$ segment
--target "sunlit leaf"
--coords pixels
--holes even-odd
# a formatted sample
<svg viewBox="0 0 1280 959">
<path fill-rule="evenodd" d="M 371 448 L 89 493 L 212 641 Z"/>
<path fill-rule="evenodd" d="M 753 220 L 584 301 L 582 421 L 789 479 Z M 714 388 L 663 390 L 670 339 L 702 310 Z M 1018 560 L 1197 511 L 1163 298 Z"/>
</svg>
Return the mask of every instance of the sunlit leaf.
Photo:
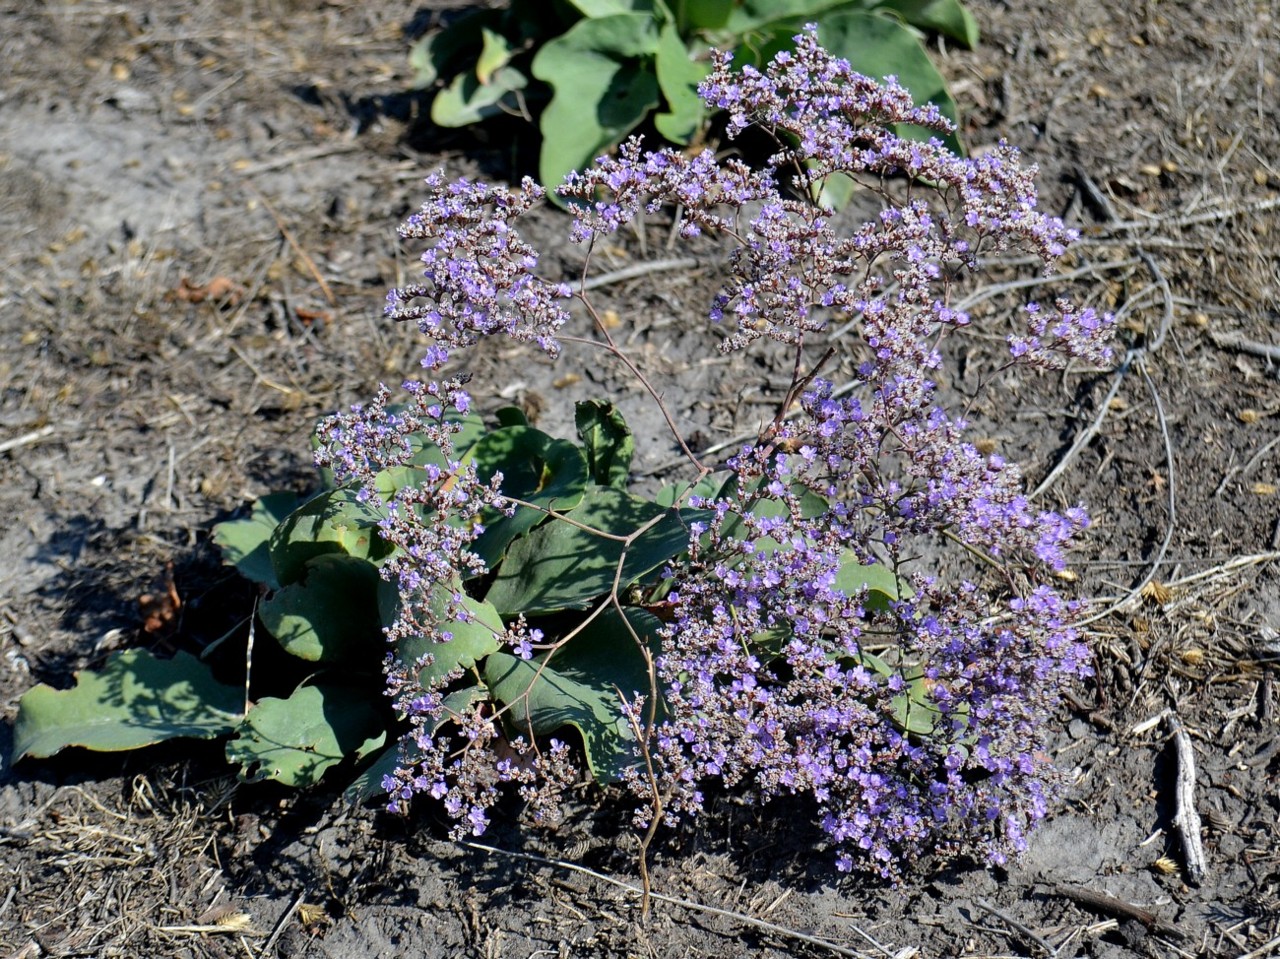
<svg viewBox="0 0 1280 959">
<path fill-rule="evenodd" d="M 691 56 L 674 23 L 669 21 L 661 27 L 659 44 L 656 50 L 655 69 L 659 86 L 668 108 L 655 114 L 654 122 L 658 132 L 673 143 L 684 144 L 691 141 L 707 116 L 707 109 L 698 93 L 698 84 L 705 79 L 710 70 L 710 62 L 697 62 Z"/>
<path fill-rule="evenodd" d="M 609 487 L 589 486 L 579 507 L 567 514 L 571 522 L 553 521 L 539 527 L 513 544 L 486 598 L 505 616 L 523 612 L 529 615 L 588 606 L 594 598 L 607 594 L 616 580 L 624 588 L 688 548 L 688 522 L 702 512 L 666 510 L 650 502 Z M 637 536 L 627 549 L 617 537 L 633 536 Z M 610 534 L 601 537 L 595 530 Z"/>
<path fill-rule="evenodd" d="M 212 538 L 222 555 L 224 564 L 232 565 L 249 580 L 275 589 L 279 586 L 271 561 L 269 546 L 272 535 L 278 525 L 297 508 L 301 501 L 300 497 L 290 492 L 269 494 L 254 502 L 249 516 L 220 523 L 213 527 Z"/>
<path fill-rule="evenodd" d="M 543 139 L 539 168 L 540 181 L 549 186 L 558 185 L 569 172 L 585 167 L 602 151 L 624 138 L 659 101 L 658 82 L 650 63 L 658 45 L 658 32 L 652 15 L 625 13 L 580 21 L 561 36 L 547 42 L 533 59 L 532 74 L 552 87 L 554 92 L 539 121 Z"/>
<path fill-rule="evenodd" d="M 326 770 L 347 758 L 358 759 L 372 752 L 385 732 L 384 717 L 378 701 L 352 687 L 339 685 L 302 686 L 287 698 L 265 697 L 252 707 L 226 747 L 227 761 L 242 767 L 238 777 L 245 782 L 272 780 L 289 786 L 300 787 L 316 784 Z"/>
<path fill-rule="evenodd" d="M 590 771 L 599 783 L 615 782 L 625 770 L 641 760 L 632 726 L 622 713 L 620 695 L 633 702 L 637 694 L 650 697 L 651 685 L 646 659 L 618 612 L 611 609 L 597 618 L 549 659 L 523 660 L 506 653 L 496 653 L 485 660 L 484 679 L 495 699 L 509 707 L 506 720 L 515 733 L 527 737 L 551 735 L 569 725 L 581 735 Z M 652 615 L 639 609 L 629 609 L 626 616 L 631 628 L 654 652 L 660 622 Z"/>
<path fill-rule="evenodd" d="M 959 42 L 969 49 L 974 49 L 979 41 L 979 28 L 972 14 L 957 0 L 884 0 L 876 5 L 876 9 L 893 11 L 911 25 L 943 34 Z"/>
<path fill-rule="evenodd" d="M 375 567 L 366 560 L 339 553 L 316 555 L 304 565 L 301 578 L 277 591 L 260 604 L 259 616 L 264 626 L 288 653 L 310 662 L 337 662 L 373 652 L 373 663 L 380 658 L 376 652 L 381 643 L 377 596 L 381 580 Z"/>
<path fill-rule="evenodd" d="M 497 567 L 509 545 L 547 518 L 546 510 L 568 511 L 579 505 L 588 480 L 588 465 L 582 449 L 569 441 L 554 439 L 541 431 L 525 426 L 510 426 L 489 432 L 471 448 L 467 458 L 474 462 L 481 481 L 487 482 L 496 474 L 502 474 L 501 490 L 504 495 L 524 502 L 517 504 L 514 514 L 508 517 L 491 510 L 483 517 L 486 530 L 470 547 L 491 568 Z"/>
<path fill-rule="evenodd" d="M 179 652 L 171 659 L 158 659 L 144 649 L 131 649 L 111 654 L 101 670 L 76 672 L 76 686 L 60 691 L 41 683 L 21 696 L 13 733 L 12 758 L 15 762 L 25 756 L 47 757 L 71 745 L 106 752 L 130 750 L 177 738 L 212 739 L 235 728 L 242 718 L 244 688 L 217 682 L 208 666 L 186 652 Z"/>
<path fill-rule="evenodd" d="M 271 536 L 270 555 L 277 581 L 282 585 L 293 583 L 302 577 L 307 562 L 316 556 L 329 553 L 341 553 L 377 564 L 391 554 L 393 548 L 379 536 L 378 525 L 385 514 L 371 502 L 361 502 L 356 489 L 343 487 L 323 493 L 296 510 L 277 527 Z"/>
<path fill-rule="evenodd" d="M 516 114 L 520 108 L 518 93 L 528 85 L 528 79 L 519 69 L 503 65 L 491 75 L 487 83 L 481 81 L 474 73 L 466 72 L 457 74 L 447 87 L 439 91 L 432 102 L 431 119 L 438 126 L 452 128 L 467 126 L 495 116 Z"/>
<path fill-rule="evenodd" d="M 575 421 L 578 435 L 585 451 L 590 479 L 597 484 L 622 489 L 626 488 L 635 446 L 633 434 L 618 408 L 608 401 L 591 400 L 577 403 L 575 409 Z"/>
</svg>

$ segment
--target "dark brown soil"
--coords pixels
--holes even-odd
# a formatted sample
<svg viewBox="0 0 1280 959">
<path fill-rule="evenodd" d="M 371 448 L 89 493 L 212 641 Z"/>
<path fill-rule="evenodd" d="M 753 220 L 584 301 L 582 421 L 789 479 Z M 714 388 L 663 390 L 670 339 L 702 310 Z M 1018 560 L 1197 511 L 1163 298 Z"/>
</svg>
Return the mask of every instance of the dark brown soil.
<svg viewBox="0 0 1280 959">
<path fill-rule="evenodd" d="M 0 956 L 562 956 L 827 955 L 829 943 L 858 956 L 1265 956 L 1280 953 L 1280 717 L 1275 675 L 1280 655 L 1280 385 L 1280 13 L 1273 2 L 970 2 L 985 34 L 977 52 L 934 50 L 962 107 L 972 149 L 1008 137 L 1041 166 L 1045 204 L 1085 229 L 1064 290 L 1121 314 L 1125 372 L 1010 381 L 975 410 L 977 429 L 1040 482 L 1062 463 L 1042 501 L 1089 504 L 1096 525 L 1077 562 L 1079 596 L 1099 598 L 1090 628 L 1099 677 L 1063 717 L 1056 755 L 1071 784 L 1023 862 L 1006 870 L 932 863 L 901 890 L 838 877 L 792 810 L 720 802 L 702 824 L 656 851 L 655 889 L 723 913 L 661 900 L 643 924 L 637 896 L 601 877 L 634 884 L 635 843 L 621 807 L 584 804 L 557 834 L 530 836 L 499 820 L 482 849 L 446 843 L 430 811 L 408 823 L 340 805 L 332 792 L 301 795 L 237 785 L 211 747 L 173 747 L 131 757 L 77 755 L 0 769 Z M 414 268 L 393 227 L 420 201 L 419 177 L 430 170 L 509 175 L 508 135 L 484 143 L 424 126 L 404 58 L 411 8 L 340 0 L 158 4 L 79 2 L 0 6 L 0 490 L 0 701 L 7 719 L 33 682 L 63 683 L 119 646 L 156 645 L 137 603 L 172 571 L 184 616 L 160 646 L 206 643 L 245 621 L 253 599 L 213 554 L 207 531 L 258 494 L 309 485 L 308 436 L 315 418 L 413 369 L 416 342 L 381 319 L 382 295 Z M 754 425 L 783 372 L 698 360 L 687 322 L 707 290 L 700 271 L 686 268 L 615 287 L 634 351 L 659 371 L 680 424 L 716 443 Z M 548 432 L 565 432 L 574 398 L 618 391 L 640 437 L 664 435 L 632 385 L 579 357 L 563 369 L 495 348 L 481 354 L 475 391 L 487 410 L 515 401 L 540 410 Z M 1166 711 L 1180 718 L 1194 746 L 1208 877 L 1189 887 L 1172 818 L 1175 762 Z M 990 320 L 967 344 L 961 392 L 989 365 L 1017 296 L 1013 270 L 978 291 Z M 611 267 L 662 255 L 661 238 L 612 252 Z M 546 268 L 570 270 L 578 252 L 552 239 Z M 672 452 L 660 441 L 641 449 L 641 469 L 658 467 Z M 534 218 L 536 239 L 562 235 L 559 213 Z M 1147 923 L 1098 902 L 1097 894 L 1155 914 Z M 561 377 L 575 361 L 585 380 L 571 389 Z"/>
</svg>

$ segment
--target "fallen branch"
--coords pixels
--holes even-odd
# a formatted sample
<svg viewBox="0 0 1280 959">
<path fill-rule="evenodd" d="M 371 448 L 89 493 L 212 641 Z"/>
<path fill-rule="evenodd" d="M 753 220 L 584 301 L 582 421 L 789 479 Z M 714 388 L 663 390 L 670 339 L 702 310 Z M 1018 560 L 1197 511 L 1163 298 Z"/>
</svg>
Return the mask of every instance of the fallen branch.
<svg viewBox="0 0 1280 959">
<path fill-rule="evenodd" d="M 1221 348 L 1234 350 L 1265 358 L 1274 362 L 1280 362 L 1280 346 L 1264 343 L 1249 339 L 1237 333 L 1221 333 L 1209 330 L 1208 336 L 1215 345 Z"/>
<path fill-rule="evenodd" d="M 1053 947 L 1041 936 L 1024 924 L 1002 912 L 984 899 L 973 900 L 977 906 L 993 916 L 1001 920 L 1011 928 L 1031 942 L 1037 945 L 1050 957 L 1057 957 L 1058 949 Z"/>
<path fill-rule="evenodd" d="M 1182 940 L 1191 938 L 1189 934 L 1171 923 L 1167 922 L 1151 911 L 1106 894 L 1081 887 L 1059 884 L 1054 888 L 1057 893 L 1084 907 L 1099 913 L 1121 919 L 1138 921 L 1153 932 L 1166 937 Z"/>
<path fill-rule="evenodd" d="M 1206 871 L 1206 860 L 1201 839 L 1201 820 L 1196 808 L 1194 795 L 1196 774 L 1193 748 L 1190 738 L 1175 714 L 1171 714 L 1166 718 L 1172 733 L 1177 759 L 1174 827 L 1179 831 L 1184 851 L 1186 878 L 1191 885 L 1198 886 L 1203 882 Z"/>
</svg>

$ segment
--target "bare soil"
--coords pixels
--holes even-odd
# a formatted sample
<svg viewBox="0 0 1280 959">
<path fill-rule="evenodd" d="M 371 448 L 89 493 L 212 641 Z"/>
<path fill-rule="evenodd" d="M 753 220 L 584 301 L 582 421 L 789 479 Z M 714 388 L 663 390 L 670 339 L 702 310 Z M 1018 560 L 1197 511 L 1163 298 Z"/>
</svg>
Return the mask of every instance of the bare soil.
<svg viewBox="0 0 1280 959">
<path fill-rule="evenodd" d="M 621 807 L 588 794 L 559 833 L 531 836 L 500 817 L 482 849 L 448 843 L 430 810 L 407 821 L 341 805 L 333 791 L 300 794 L 236 784 L 211 746 L 173 747 L 125 757 L 82 754 L 0 768 L 0 956 L 692 956 L 705 954 L 911 956 L 1266 956 L 1280 953 L 1280 643 L 1280 386 L 1280 9 L 1264 2 L 971 1 L 984 35 L 978 51 L 934 50 L 961 105 L 972 150 L 1008 137 L 1041 166 L 1045 204 L 1084 229 L 1060 290 L 1121 313 L 1123 372 L 1008 381 L 975 409 L 978 433 L 1021 464 L 1047 504 L 1088 503 L 1096 523 L 1076 565 L 1079 595 L 1097 599 L 1089 628 L 1099 674 L 1062 716 L 1055 754 L 1070 783 L 1024 860 L 1006 869 L 936 862 L 900 890 L 836 875 L 793 809 L 717 802 L 712 815 L 656 850 L 655 889 L 667 896 L 642 923 L 634 883 L 635 842 Z M 470 137 L 431 128 L 410 88 L 405 38 L 437 13 L 389 4 L 239 0 L 199 4 L 9 1 L 0 10 L 0 513 L 0 707 L 11 720 L 20 694 L 38 680 L 61 686 L 120 646 L 199 647 L 246 623 L 253 593 L 218 563 L 207 532 L 258 494 L 310 484 L 307 439 L 316 418 L 413 369 L 415 340 L 380 319 L 383 293 L 413 271 L 393 226 L 417 205 L 426 171 L 512 176 L 510 128 Z M 714 444 L 754 425 L 786 371 L 700 358 L 690 327 L 709 283 L 697 267 L 651 275 L 613 289 L 632 349 L 664 373 L 668 400 L 683 426 Z M 487 409 L 520 401 L 552 432 L 565 430 L 575 398 L 618 391 L 640 437 L 663 435 L 629 383 L 579 357 L 580 384 L 514 350 L 488 349 L 479 357 L 475 392 Z M 1201 886 L 1188 885 L 1174 818 L 1175 760 L 1166 714 L 1190 731 L 1208 872 Z M 1034 291 L 1000 285 L 1025 275 L 1011 270 L 973 291 L 990 319 L 965 345 L 951 389 L 964 396 L 994 362 L 1009 312 Z M 145 633 L 140 596 L 164 593 L 169 563 L 183 613 L 166 634 Z M 609 268 L 663 256 L 664 233 L 610 252 Z M 533 219 L 534 238 L 561 243 L 561 215 L 549 210 Z M 547 271 L 571 270 L 578 252 L 560 243 L 546 257 Z M 658 468 L 672 452 L 659 440 L 641 450 L 641 470 Z M 0 723 L 0 755 L 8 757 L 10 725 Z"/>
</svg>

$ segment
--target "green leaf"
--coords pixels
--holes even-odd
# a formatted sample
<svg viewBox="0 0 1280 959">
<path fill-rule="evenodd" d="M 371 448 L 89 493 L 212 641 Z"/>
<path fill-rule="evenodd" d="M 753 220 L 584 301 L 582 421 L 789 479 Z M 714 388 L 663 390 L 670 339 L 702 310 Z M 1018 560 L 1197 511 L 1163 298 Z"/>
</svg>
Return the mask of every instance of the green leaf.
<svg viewBox="0 0 1280 959">
<path fill-rule="evenodd" d="M 485 531 L 470 547 L 491 569 L 497 567 L 509 545 L 548 517 L 544 509 L 571 510 L 579 504 L 588 480 L 588 464 L 581 449 L 569 441 L 556 439 L 538 430 L 524 426 L 511 426 L 492 431 L 474 445 L 467 456 L 475 462 L 479 478 L 486 483 L 497 473 L 502 473 L 501 491 L 504 495 L 524 501 L 532 506 L 519 505 L 509 518 L 493 510 L 484 515 Z"/>
<path fill-rule="evenodd" d="M 401 488 L 416 486 L 428 480 L 428 475 L 424 467 L 433 466 L 443 470 L 448 468 L 448 459 L 437 445 L 421 434 L 411 434 L 407 437 L 410 453 L 405 465 L 391 467 L 380 472 L 375 478 L 375 488 L 385 501 L 391 500 Z M 445 416 L 446 422 L 456 427 L 459 431 L 452 434 L 453 459 L 462 459 L 473 444 L 487 432 L 483 418 L 474 413 L 460 414 L 456 412 Z M 389 412 L 398 413 L 404 406 L 388 407 Z"/>
<path fill-rule="evenodd" d="M 726 470 L 709 474 L 695 484 L 689 495 L 710 499 L 718 498 L 731 485 L 734 475 Z M 673 507 L 676 500 L 686 489 L 688 482 L 677 482 L 663 485 L 655 496 L 655 502 L 665 508 Z"/>
<path fill-rule="evenodd" d="M 384 514 L 371 503 L 360 503 L 356 489 L 341 487 L 317 496 L 295 511 L 277 527 L 271 538 L 270 554 L 277 581 L 282 585 L 288 585 L 302 578 L 306 563 L 316 556 L 329 553 L 344 553 L 376 564 L 391 554 L 393 547 L 378 536 L 378 525 Z"/>
<path fill-rule="evenodd" d="M 533 76 L 549 84 L 554 92 L 539 121 L 543 139 L 539 168 L 540 181 L 550 188 L 559 184 L 570 171 L 582 169 L 602 151 L 622 140 L 659 102 L 658 83 L 649 62 L 658 45 L 658 32 L 652 15 L 625 13 L 580 21 L 561 36 L 546 43 L 532 61 Z"/>
<path fill-rule="evenodd" d="M 639 749 L 629 721 L 622 715 L 619 692 L 632 702 L 637 694 L 650 695 L 651 686 L 646 660 L 616 610 L 610 609 L 587 626 L 581 633 L 547 659 L 524 660 L 500 651 L 485 660 L 484 678 L 495 699 L 510 707 L 506 715 L 514 733 L 528 737 L 549 735 L 569 725 L 579 731 L 591 773 L 600 784 L 617 781 L 626 769 L 640 762 Z M 655 655 L 660 620 L 643 610 L 627 609 L 627 621 Z"/>
<path fill-rule="evenodd" d="M 878 81 L 891 74 L 910 92 L 916 105 L 934 102 L 943 115 L 955 122 L 958 118 L 957 108 L 946 87 L 945 82 L 930 60 L 916 33 L 890 12 L 867 12 L 856 10 L 830 10 L 817 20 L 819 42 L 833 55 L 848 60 L 853 70 Z M 760 66 L 780 50 L 794 49 L 794 37 L 805 26 L 803 17 L 769 23 L 738 48 L 738 60 Z M 955 153 L 963 155 L 963 147 L 955 134 L 945 134 L 908 124 L 895 124 L 894 131 L 900 136 L 923 141 L 936 136 Z M 835 185 L 826 197 L 829 204 L 837 201 L 843 186 Z"/>
<path fill-rule="evenodd" d="M 885 0 L 874 9 L 892 11 L 908 23 L 919 28 L 935 31 L 958 41 L 968 49 L 975 49 L 979 40 L 979 30 L 973 15 L 957 0 Z"/>
<path fill-rule="evenodd" d="M 518 113 L 520 109 L 518 92 L 528 86 L 528 78 L 518 69 L 504 65 L 494 72 L 486 84 L 471 73 L 458 73 L 448 86 L 438 92 L 432 103 L 431 114 L 432 122 L 441 127 L 454 128 L 470 125 L 493 117 Z"/>
<path fill-rule="evenodd" d="M 730 17 L 739 4 L 739 0 L 674 0 L 680 20 L 679 27 L 681 33 L 686 34 L 694 30 L 713 31 L 723 29 L 727 24 Z"/>
<path fill-rule="evenodd" d="M 249 516 L 216 524 L 212 532 L 212 540 L 221 552 L 224 564 L 234 566 L 245 578 L 273 589 L 279 586 L 271 561 L 269 547 L 271 537 L 277 526 L 298 507 L 301 498 L 292 492 L 269 494 L 254 502 Z"/>
<path fill-rule="evenodd" d="M 233 730 L 242 718 L 243 689 L 217 682 L 208 667 L 183 651 L 164 661 L 139 648 L 112 653 L 100 671 L 77 671 L 75 687 L 59 691 L 41 683 L 22 696 L 14 726 L 12 757 L 14 763 L 25 756 L 48 757 L 71 745 L 106 752 L 130 750 L 177 738 L 211 739 Z"/>
<path fill-rule="evenodd" d="M 272 780 L 299 788 L 315 784 L 326 770 L 348 757 L 360 758 L 375 749 L 385 734 L 384 716 L 376 697 L 363 689 L 341 685 L 302 686 L 286 699 L 265 697 L 252 707 L 226 747 L 227 761 L 242 767 L 238 777 L 245 782 Z"/>
<path fill-rule="evenodd" d="M 577 432 L 585 450 L 588 469 L 593 483 L 625 490 L 635 446 L 633 434 L 619 410 L 609 401 L 590 400 L 576 403 L 575 420 Z"/>
<path fill-rule="evenodd" d="M 840 173 L 833 173 L 826 176 L 822 182 L 816 200 L 824 209 L 835 210 L 840 210 L 850 201 L 859 188 L 857 182 L 850 177 Z M 811 167 L 810 161 L 806 161 L 805 166 Z"/>
<path fill-rule="evenodd" d="M 661 27 L 655 62 L 657 80 L 668 109 L 655 115 L 654 122 L 659 134 L 675 144 L 687 144 L 692 140 L 707 116 L 707 110 L 697 90 L 698 85 L 710 72 L 710 64 L 693 60 L 674 23 L 669 21 Z"/>
<path fill-rule="evenodd" d="M 351 659 L 378 646 L 380 626 L 377 601 L 380 579 L 376 568 L 366 560 L 339 553 L 329 553 L 313 557 L 304 565 L 301 579 L 280 589 L 260 605 L 259 614 L 262 623 L 287 652 L 309 662 L 333 662 Z"/>
<path fill-rule="evenodd" d="M 520 407 L 513 406 L 509 406 L 498 409 L 494 415 L 500 427 L 520 426 L 527 427 L 531 425 L 526 414 Z"/>
<path fill-rule="evenodd" d="M 912 594 L 910 587 L 899 579 L 892 569 L 880 564 L 863 565 L 851 558 L 842 564 L 837 573 L 835 586 L 847 596 L 852 596 L 866 587 L 867 595 L 864 605 L 868 608 L 886 612 L 891 602 Z"/>
<path fill-rule="evenodd" d="M 475 75 L 481 85 L 488 85 L 499 70 L 509 64 L 515 53 L 506 37 L 486 27 L 481 27 L 482 49 L 475 66 Z"/>
<path fill-rule="evenodd" d="M 652 15 L 655 9 L 654 0 L 567 0 L 570 4 L 586 17 L 591 18 L 601 18 L 621 14 L 641 14 Z"/>
<path fill-rule="evenodd" d="M 906 691 L 891 698 L 890 705 L 894 723 L 903 731 L 918 736 L 927 736 L 933 733 L 936 725 L 941 717 L 941 712 L 929 693 L 922 666 L 916 665 L 900 667 L 891 665 L 883 658 L 863 651 L 856 659 L 887 681 L 895 675 L 901 676 L 906 685 Z"/>
<path fill-rule="evenodd" d="M 621 561 L 620 589 L 629 585 L 688 548 L 688 521 L 703 515 L 701 510 L 665 510 L 653 503 L 612 488 L 589 486 L 580 505 L 567 515 L 577 524 L 617 536 L 629 536 L 650 522 L 658 521 L 631 544 L 624 554 L 623 543 L 564 521 L 551 521 L 513 544 L 486 598 L 504 615 L 548 613 L 570 608 L 583 608 L 611 590 Z"/>
<path fill-rule="evenodd" d="M 476 56 L 476 51 L 482 47 L 483 29 L 499 25 L 501 12 L 497 10 L 480 10 L 464 14 L 442 29 L 428 34 L 416 41 L 410 49 L 409 64 L 415 73 L 416 86 L 422 88 L 430 86 Z"/>
<path fill-rule="evenodd" d="M 488 602 L 476 600 L 461 593 L 461 583 L 454 583 L 463 607 L 470 616 L 468 621 L 453 621 L 442 628 L 453 636 L 448 642 L 440 642 L 435 637 L 410 636 L 399 640 L 395 647 L 395 657 L 400 663 L 412 664 L 431 657 L 418 671 L 418 680 L 423 689 L 435 689 L 443 686 L 448 675 L 456 670 L 470 670 L 485 657 L 502 648 L 498 638 L 506 629 L 496 609 Z M 451 591 L 441 585 L 433 585 L 430 604 L 439 615 L 447 609 Z M 396 617 L 386 618 L 388 624 Z"/>
<path fill-rule="evenodd" d="M 735 4 L 726 24 L 727 29 L 736 34 L 744 34 L 761 28 L 783 19 L 796 20 L 801 26 L 819 14 L 834 8 L 848 5 L 850 0 L 741 0 Z M 799 27 L 789 27 L 792 35 L 799 32 Z"/>
<path fill-rule="evenodd" d="M 380 795 L 387 795 L 382 785 L 384 776 L 391 775 L 399 768 L 412 766 L 421 759 L 421 754 L 412 735 L 407 735 L 380 753 L 374 761 L 356 777 L 343 794 L 344 799 L 353 803 L 366 802 Z M 445 713 L 426 728 L 427 735 L 433 735 L 453 717 L 471 710 L 477 702 L 488 698 L 487 690 L 478 685 L 473 685 L 446 696 L 443 701 Z"/>
<path fill-rule="evenodd" d="M 765 477 L 761 477 L 748 486 L 743 504 L 749 514 L 761 517 L 772 518 L 787 514 L 789 507 L 783 502 L 767 494 Z M 798 495 L 801 518 L 810 519 L 821 516 L 830 508 L 827 501 L 807 487 L 797 483 L 792 490 Z M 723 536 L 739 538 L 744 526 L 740 511 L 729 515 L 721 528 Z M 736 485 L 731 475 L 718 496 L 730 499 L 737 499 Z M 778 547 L 777 541 L 769 537 L 760 537 L 755 540 L 758 548 L 770 553 Z"/>
</svg>

